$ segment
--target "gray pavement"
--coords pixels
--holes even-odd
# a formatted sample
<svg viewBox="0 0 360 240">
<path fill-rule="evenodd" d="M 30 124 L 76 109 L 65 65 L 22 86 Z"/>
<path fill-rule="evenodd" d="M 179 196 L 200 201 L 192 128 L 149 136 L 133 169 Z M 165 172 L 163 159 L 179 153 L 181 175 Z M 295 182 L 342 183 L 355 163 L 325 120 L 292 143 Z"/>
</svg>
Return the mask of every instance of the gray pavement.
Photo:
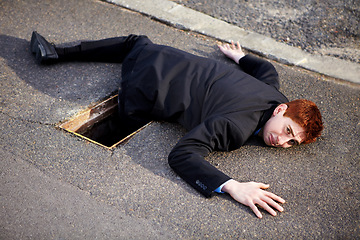
<svg viewBox="0 0 360 240">
<path fill-rule="evenodd" d="M 292 0 L 254 0 L 250 1 L 246 0 L 219 0 L 215 1 L 201 0 L 172 0 L 172 1 L 235 25 L 250 31 L 265 35 L 291 46 L 295 46 L 316 55 L 326 55 L 354 62 L 360 63 L 360 32 L 359 28 L 360 24 L 360 1 L 356 0 L 308 0 L 304 1 Z"/>
<path fill-rule="evenodd" d="M 327 55 L 311 54 L 302 50 L 271 38 L 236 26 L 214 18 L 203 13 L 198 12 L 168 0 L 106 0 L 108 1 L 130 9 L 150 16 L 161 21 L 182 29 L 198 32 L 217 39 L 228 42 L 231 40 L 240 41 L 243 47 L 266 57 L 290 65 L 294 65 L 300 67 L 329 76 L 356 83 L 360 83 L 360 63 L 347 61 Z"/>
<path fill-rule="evenodd" d="M 63 0 L 35 1 L 12 1 L 8 0 L 0 2 L 1 36 L 0 70 L 1 86 L 0 115 L 1 122 L 0 177 L 0 239 L 235 239 L 330 239 L 356 239 L 360 234 L 359 215 L 360 211 L 359 136 L 360 129 L 359 116 L 359 85 L 344 82 L 296 67 L 273 62 L 281 77 L 281 89 L 290 99 L 307 98 L 317 103 L 322 111 L 326 129 L 318 142 L 288 150 L 268 148 L 253 138 L 248 145 L 230 153 L 213 153 L 207 159 L 235 179 L 243 181 L 261 181 L 269 183 L 272 191 L 286 199 L 285 211 L 276 217 L 265 214 L 262 220 L 257 219 L 247 207 L 238 204 L 226 195 L 219 195 L 209 199 L 204 198 L 180 179 L 167 165 L 167 155 L 185 131 L 177 125 L 155 122 L 124 144 L 111 151 L 104 149 L 56 128 L 57 124 L 117 90 L 121 71 L 119 65 L 94 63 L 65 63 L 48 66 L 38 66 L 29 51 L 29 42 L 32 30 L 36 30 L 55 43 L 72 42 L 81 39 L 97 39 L 133 33 L 148 35 L 155 43 L 166 44 L 200 55 L 218 59 L 230 64 L 217 50 L 215 39 L 189 31 L 184 31 L 156 21 L 150 17 L 104 2 L 92 0 L 67 1 Z"/>
</svg>

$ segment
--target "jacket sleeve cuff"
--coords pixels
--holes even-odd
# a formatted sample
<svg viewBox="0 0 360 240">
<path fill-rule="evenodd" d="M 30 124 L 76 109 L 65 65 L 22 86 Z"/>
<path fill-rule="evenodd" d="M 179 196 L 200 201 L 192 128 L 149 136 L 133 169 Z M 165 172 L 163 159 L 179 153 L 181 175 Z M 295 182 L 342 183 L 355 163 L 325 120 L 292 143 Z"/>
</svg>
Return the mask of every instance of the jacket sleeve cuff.
<svg viewBox="0 0 360 240">
<path fill-rule="evenodd" d="M 224 193 L 222 190 L 223 186 L 231 180 L 233 179 L 229 179 L 229 180 L 225 182 L 216 189 L 215 188 L 214 192 L 219 193 Z"/>
</svg>

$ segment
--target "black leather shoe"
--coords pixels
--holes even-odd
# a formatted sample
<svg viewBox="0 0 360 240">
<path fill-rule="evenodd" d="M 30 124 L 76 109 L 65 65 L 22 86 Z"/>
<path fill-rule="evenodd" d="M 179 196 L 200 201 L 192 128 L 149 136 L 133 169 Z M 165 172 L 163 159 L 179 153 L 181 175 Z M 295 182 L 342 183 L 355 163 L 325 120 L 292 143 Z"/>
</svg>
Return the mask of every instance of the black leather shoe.
<svg viewBox="0 0 360 240">
<path fill-rule="evenodd" d="M 36 60 L 40 63 L 44 64 L 45 63 L 50 63 L 54 62 L 58 59 L 58 55 L 55 49 L 54 45 L 50 44 L 47 40 L 35 31 L 33 31 L 31 39 L 30 48 L 32 52 L 36 56 Z"/>
</svg>

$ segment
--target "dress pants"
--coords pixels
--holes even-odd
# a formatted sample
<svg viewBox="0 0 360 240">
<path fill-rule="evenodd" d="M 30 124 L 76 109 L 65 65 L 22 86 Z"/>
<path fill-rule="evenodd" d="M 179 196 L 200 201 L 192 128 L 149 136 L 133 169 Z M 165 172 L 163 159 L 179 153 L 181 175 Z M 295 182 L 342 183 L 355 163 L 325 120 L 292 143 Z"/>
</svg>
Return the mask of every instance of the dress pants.
<svg viewBox="0 0 360 240">
<path fill-rule="evenodd" d="M 63 47 L 65 48 L 55 47 L 55 48 L 61 62 L 74 61 L 97 62 L 116 63 L 122 63 L 126 57 L 132 50 L 137 51 L 135 46 L 141 46 L 153 43 L 146 36 L 140 35 L 128 35 L 130 36 L 109 38 L 100 40 L 90 41 L 83 41 L 79 44 L 71 47 Z M 131 132 L 137 129 L 151 120 L 146 116 L 140 116 L 128 115 L 124 113 L 124 103 L 121 97 L 122 89 L 119 89 L 118 106 L 118 116 L 115 116 L 117 122 L 125 127 Z M 126 74 L 126 72 L 131 72 L 135 61 L 127 61 L 122 69 L 122 75 Z M 124 85 L 123 81 L 121 85 Z"/>
<path fill-rule="evenodd" d="M 57 47 L 55 49 L 59 56 L 59 61 L 76 61 L 99 62 L 118 63 L 122 63 L 125 58 L 130 52 L 133 48 L 136 42 L 140 40 L 145 43 L 152 43 L 146 36 L 131 35 L 124 37 L 117 37 L 99 40 L 93 41 L 84 41 L 77 45 L 71 47 L 67 47 L 63 48 Z"/>
</svg>

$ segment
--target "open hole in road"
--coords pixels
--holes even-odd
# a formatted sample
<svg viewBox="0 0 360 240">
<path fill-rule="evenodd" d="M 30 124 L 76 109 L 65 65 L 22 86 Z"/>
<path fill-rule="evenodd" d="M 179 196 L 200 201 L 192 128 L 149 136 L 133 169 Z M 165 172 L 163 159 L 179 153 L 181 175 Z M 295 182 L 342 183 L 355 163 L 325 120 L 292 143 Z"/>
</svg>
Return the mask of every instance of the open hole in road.
<svg viewBox="0 0 360 240">
<path fill-rule="evenodd" d="M 72 133 L 89 141 L 104 147 L 108 149 L 112 149 L 129 139 L 150 124 L 150 122 L 137 129 L 132 129 L 127 126 L 121 125 L 119 120 L 118 107 L 117 94 L 107 99 L 93 107 L 89 108 L 75 116 L 75 117 L 68 121 L 59 125 L 58 127 Z"/>
</svg>

